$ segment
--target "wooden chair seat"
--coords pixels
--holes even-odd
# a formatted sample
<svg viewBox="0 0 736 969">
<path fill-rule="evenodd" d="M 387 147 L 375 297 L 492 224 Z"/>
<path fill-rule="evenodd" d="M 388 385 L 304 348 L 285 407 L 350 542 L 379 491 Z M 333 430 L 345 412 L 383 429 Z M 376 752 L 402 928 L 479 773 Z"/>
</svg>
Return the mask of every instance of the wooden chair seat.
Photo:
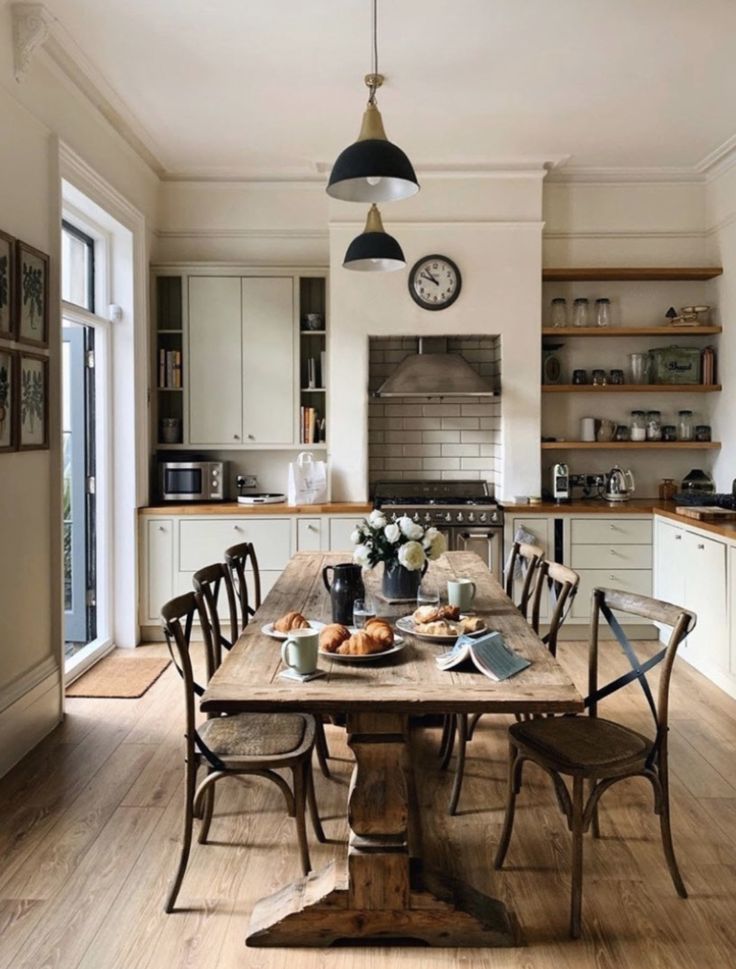
<svg viewBox="0 0 736 969">
<path fill-rule="evenodd" d="M 308 751 L 314 742 L 315 721 L 312 715 L 292 714 L 241 714 L 207 720 L 198 728 L 197 733 L 208 749 L 228 766 L 267 758 L 271 763 L 274 757 L 283 756 L 292 758 Z"/>
<path fill-rule="evenodd" d="M 581 717 L 543 718 L 516 723 L 508 729 L 515 743 L 525 755 L 535 754 L 540 761 L 554 762 L 554 769 L 564 774 L 588 777 L 609 776 L 643 768 L 653 746 L 652 740 L 621 724 L 604 719 Z"/>
</svg>

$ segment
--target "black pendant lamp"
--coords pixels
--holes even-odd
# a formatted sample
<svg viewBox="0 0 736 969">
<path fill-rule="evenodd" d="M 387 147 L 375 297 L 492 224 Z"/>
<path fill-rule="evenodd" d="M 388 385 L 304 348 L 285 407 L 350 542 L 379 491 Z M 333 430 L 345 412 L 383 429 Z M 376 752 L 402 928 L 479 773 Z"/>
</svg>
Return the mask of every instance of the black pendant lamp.
<svg viewBox="0 0 736 969">
<path fill-rule="evenodd" d="M 364 231 L 351 242 L 347 250 L 343 264 L 343 268 L 359 271 L 369 272 L 393 271 L 403 268 L 406 264 L 402 249 L 394 237 L 385 232 L 378 207 L 374 203 L 369 210 Z"/>
<path fill-rule="evenodd" d="M 376 102 L 376 90 L 382 85 L 384 78 L 378 71 L 377 32 L 377 0 L 372 0 L 373 58 L 373 71 L 364 78 L 370 94 L 357 141 L 344 150 L 338 157 L 333 167 L 326 190 L 330 196 L 344 201 L 361 202 L 379 202 L 400 200 L 411 196 L 420 190 L 412 164 L 403 150 L 388 140 Z"/>
</svg>

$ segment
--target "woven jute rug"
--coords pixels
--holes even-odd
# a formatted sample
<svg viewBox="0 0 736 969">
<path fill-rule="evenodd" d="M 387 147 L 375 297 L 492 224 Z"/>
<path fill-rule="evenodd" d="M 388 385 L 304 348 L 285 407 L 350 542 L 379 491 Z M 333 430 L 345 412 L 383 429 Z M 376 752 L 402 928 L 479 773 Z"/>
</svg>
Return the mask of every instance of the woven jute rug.
<svg viewBox="0 0 736 969">
<path fill-rule="evenodd" d="M 66 689 L 66 695 L 70 697 L 103 698 L 138 698 L 144 695 L 170 664 L 170 658 L 137 658 L 128 654 L 128 650 L 116 650 L 99 662 Z"/>
</svg>

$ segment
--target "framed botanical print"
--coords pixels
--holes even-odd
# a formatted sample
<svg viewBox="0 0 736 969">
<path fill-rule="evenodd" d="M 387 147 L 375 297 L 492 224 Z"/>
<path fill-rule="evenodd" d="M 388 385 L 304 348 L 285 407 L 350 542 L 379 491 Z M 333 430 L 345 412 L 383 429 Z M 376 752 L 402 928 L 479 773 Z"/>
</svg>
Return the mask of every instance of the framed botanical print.
<svg viewBox="0 0 736 969">
<path fill-rule="evenodd" d="M 48 422 L 48 358 L 37 354 L 18 352 L 18 373 L 16 385 L 16 410 L 17 444 L 19 450 L 47 449 L 49 445 Z"/>
<path fill-rule="evenodd" d="M 0 337 L 11 339 L 14 337 L 14 318 L 13 314 L 14 306 L 15 267 L 14 263 L 15 251 L 15 239 L 0 230 Z"/>
<path fill-rule="evenodd" d="M 15 338 L 21 342 L 41 347 L 48 347 L 48 333 L 49 311 L 48 299 L 49 281 L 49 257 L 18 239 L 16 246 L 16 287 L 17 325 Z"/>
<path fill-rule="evenodd" d="M 16 394 L 15 387 L 17 379 L 18 355 L 16 351 L 0 348 L 0 452 L 16 450 L 17 443 L 15 414 L 16 402 Z"/>
</svg>

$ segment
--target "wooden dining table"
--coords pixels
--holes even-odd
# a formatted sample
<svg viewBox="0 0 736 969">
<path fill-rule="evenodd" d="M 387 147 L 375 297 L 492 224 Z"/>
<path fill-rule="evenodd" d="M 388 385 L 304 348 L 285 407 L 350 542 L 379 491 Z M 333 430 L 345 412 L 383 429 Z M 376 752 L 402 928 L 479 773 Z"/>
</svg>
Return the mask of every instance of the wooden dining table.
<svg viewBox="0 0 736 969">
<path fill-rule="evenodd" d="M 345 717 L 349 745 L 356 761 L 348 796 L 349 839 L 346 864 L 336 862 L 285 887 L 255 905 L 246 941 L 250 946 L 326 946 L 343 943 L 426 944 L 436 946 L 508 946 L 520 943 L 515 919 L 502 902 L 432 868 L 422 857 L 420 813 L 417 804 L 409 718 L 430 714 L 470 714 L 573 713 L 582 710 L 582 699 L 567 673 L 551 655 L 476 554 L 450 551 L 431 564 L 428 579 L 443 589 L 448 579 L 464 576 L 476 582 L 475 613 L 484 618 L 490 629 L 501 631 L 507 644 L 532 664 L 508 681 L 496 682 L 477 672 L 440 671 L 434 658 L 448 647 L 410 637 L 401 651 L 365 664 L 319 657 L 327 676 L 302 683 L 281 679 L 281 644 L 261 632 L 261 626 L 294 609 L 311 619 L 331 622 L 331 601 L 322 580 L 322 568 L 347 560 L 346 554 L 303 552 L 294 555 L 252 621 L 211 679 L 201 702 L 202 711 L 227 713 L 300 711 Z M 376 597 L 379 615 L 396 618 L 414 611 L 411 603 L 389 604 Z M 364 576 L 368 594 L 377 594 L 381 576 L 370 571 Z"/>
</svg>

